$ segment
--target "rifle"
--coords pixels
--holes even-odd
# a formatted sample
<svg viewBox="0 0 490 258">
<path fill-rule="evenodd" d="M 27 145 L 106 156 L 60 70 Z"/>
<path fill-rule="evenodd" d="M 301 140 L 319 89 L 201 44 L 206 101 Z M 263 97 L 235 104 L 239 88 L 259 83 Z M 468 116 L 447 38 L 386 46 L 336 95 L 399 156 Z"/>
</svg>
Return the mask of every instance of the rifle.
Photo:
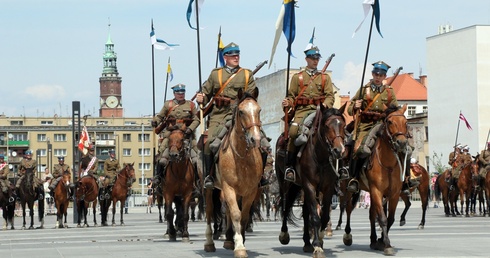
<svg viewBox="0 0 490 258">
<path fill-rule="evenodd" d="M 203 109 L 201 106 L 201 110 L 203 110 L 203 116 L 207 116 L 211 111 L 214 106 L 214 98 L 211 98 L 211 99 L 207 105 Z M 258 72 L 266 63 L 267 65 L 268 60 L 265 60 L 257 65 L 256 67 L 252 72 L 252 76 Z M 197 93 L 196 94 L 197 96 Z"/>
<path fill-rule="evenodd" d="M 355 133 L 353 139 L 355 141 L 356 141 L 358 136 L 359 130 L 360 117 L 359 117 L 361 112 L 361 108 L 360 108 L 355 112 L 354 117 L 354 125 Z M 403 68 L 401 65 L 395 72 L 394 76 L 391 79 L 387 85 L 390 86 L 394 81 L 399 74 L 400 72 Z M 363 87 L 365 86 L 361 84 L 361 86 L 359 90 L 359 95 L 358 97 L 362 99 L 363 93 Z"/>
<path fill-rule="evenodd" d="M 325 73 L 326 70 L 331 62 L 333 58 L 334 56 L 335 58 L 335 53 L 332 53 L 328 59 L 326 61 L 324 66 L 321 71 L 322 74 Z"/>
</svg>

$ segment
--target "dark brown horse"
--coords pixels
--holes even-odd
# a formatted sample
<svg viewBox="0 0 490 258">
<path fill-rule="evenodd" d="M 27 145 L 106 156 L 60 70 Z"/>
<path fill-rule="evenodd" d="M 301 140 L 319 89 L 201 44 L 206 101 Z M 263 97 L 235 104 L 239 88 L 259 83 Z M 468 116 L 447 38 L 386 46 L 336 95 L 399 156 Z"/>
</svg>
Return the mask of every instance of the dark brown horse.
<svg viewBox="0 0 490 258">
<path fill-rule="evenodd" d="M 116 209 L 116 205 L 119 200 L 120 204 L 120 220 L 121 226 L 124 226 L 124 222 L 123 217 L 124 212 L 123 211 L 125 202 L 128 195 L 128 189 L 135 181 L 135 172 L 133 167 L 134 163 L 128 163 L 123 165 L 123 167 L 117 174 L 115 182 L 111 194 L 111 198 L 102 200 L 100 200 L 101 214 L 101 223 L 103 226 L 107 226 L 107 219 L 109 208 L 112 203 L 112 226 L 116 226 L 115 219 Z"/>
<path fill-rule="evenodd" d="M 3 230 L 7 229 L 9 222 L 11 227 L 10 229 L 14 229 L 14 220 L 15 202 L 11 194 L 12 190 L 10 188 L 7 195 L 2 191 L 0 189 L 0 208 L 2 209 L 2 213 L 4 221 L 2 228 Z"/>
<path fill-rule="evenodd" d="M 299 196 L 302 189 L 304 193 L 303 212 L 304 229 L 303 232 L 303 239 L 304 243 L 303 250 L 306 252 L 313 252 L 313 257 L 325 257 L 323 249 L 323 231 L 325 230 L 330 219 L 330 210 L 332 197 L 335 193 L 335 186 L 338 176 L 337 162 L 342 158 L 345 153 L 345 148 L 344 144 L 345 136 L 345 121 L 342 115 L 344 109 L 338 110 L 334 108 L 328 109 L 324 108 L 323 105 L 319 105 L 316 111 L 315 120 L 311 129 L 307 142 L 302 150 L 302 154 L 297 163 L 296 169 L 298 177 L 297 182 L 300 186 L 284 181 L 284 155 L 280 152 L 283 146 L 279 146 L 276 156 L 276 173 L 282 189 L 282 198 L 285 198 L 283 207 L 282 216 L 283 220 L 279 239 L 282 244 L 288 244 L 290 239 L 287 223 L 295 221 L 292 212 L 292 207 L 295 201 Z M 313 233 L 313 243 L 310 239 L 310 229 Z M 278 145 L 283 141 L 279 140 Z"/>
<path fill-rule="evenodd" d="M 162 185 L 163 191 L 163 195 L 165 202 L 165 217 L 167 221 L 167 233 L 168 231 L 170 241 L 176 241 L 177 233 L 174 223 L 174 216 L 175 214 L 172 205 L 176 198 L 182 198 L 183 221 L 182 236 L 183 241 L 189 241 L 188 223 L 189 219 L 189 209 L 194 187 L 194 167 L 190 158 L 190 149 L 185 144 L 186 137 L 184 131 L 186 126 L 182 126 L 183 130 L 179 129 L 176 129 L 172 131 L 169 137 L 169 163 L 166 168 L 165 185 Z"/>
<path fill-rule="evenodd" d="M 87 221 L 87 217 L 88 209 L 91 202 L 92 204 L 93 213 L 94 219 L 94 226 L 97 226 L 96 214 L 97 200 L 98 196 L 99 188 L 98 184 L 95 178 L 89 175 L 85 175 L 76 184 L 76 198 L 78 218 L 77 221 L 77 227 L 81 228 L 81 220 L 83 217 L 84 221 L 83 227 L 89 227 Z"/>
<path fill-rule="evenodd" d="M 487 171 L 486 176 L 484 179 L 485 185 L 485 195 L 487 203 L 487 210 L 489 214 L 489 218 L 490 216 L 490 172 Z M 484 169 L 485 169 L 483 165 L 481 163 L 481 167 Z"/>
<path fill-rule="evenodd" d="M 39 228 L 44 228 L 44 198 L 39 198 L 39 194 L 35 191 L 34 181 L 35 173 L 32 168 L 27 168 L 24 179 L 21 183 L 19 189 L 20 187 L 20 194 L 21 204 L 23 212 L 23 224 L 22 229 L 26 229 L 26 204 L 27 204 L 30 212 L 29 213 L 31 220 L 29 229 L 34 229 L 34 202 L 38 200 L 38 214 L 39 220 L 41 224 Z M 42 193 L 44 197 L 44 191 Z"/>
<path fill-rule="evenodd" d="M 404 113 L 407 108 L 406 104 L 401 108 L 392 106 L 384 112 L 385 117 L 382 121 L 382 126 L 379 132 L 379 136 L 376 141 L 371 155 L 367 160 L 367 166 L 365 170 L 361 171 L 361 178 L 360 183 L 361 189 L 370 192 L 371 203 L 369 216 L 371 228 L 370 241 L 370 249 L 381 250 L 387 255 L 392 255 L 396 252 L 391 245 L 388 233 L 395 220 L 395 213 L 399 199 L 404 176 L 404 163 L 401 157 L 408 147 L 408 142 L 407 121 Z M 347 222 L 343 239 L 344 243 L 348 246 L 352 244 L 352 239 L 350 223 L 350 216 L 358 197 L 357 193 L 357 197 L 353 197 L 347 204 Z M 377 239 L 375 222 L 377 221 L 382 231 L 381 238 Z"/>
<path fill-rule="evenodd" d="M 478 158 L 480 154 L 478 154 L 474 159 L 471 165 L 471 169 L 473 184 L 471 198 L 470 212 L 472 215 L 476 214 L 476 207 L 477 197 L 479 200 L 479 213 L 484 216 L 486 212 L 484 190 L 485 192 L 485 179 L 479 174 L 482 167 L 483 167 L 481 163 Z"/>
<path fill-rule="evenodd" d="M 68 228 L 67 221 L 67 211 L 69 203 L 68 194 L 69 196 L 69 188 L 71 176 L 71 173 L 67 171 L 63 171 L 61 182 L 59 182 L 54 190 L 54 198 L 55 204 L 57 211 L 57 220 L 55 228 Z"/>
<path fill-rule="evenodd" d="M 429 184 L 430 178 L 428 173 L 426 169 L 422 166 L 417 164 L 413 164 L 412 168 L 416 173 L 420 175 L 419 181 L 420 183 L 416 188 L 419 193 L 422 204 L 422 218 L 420 223 L 417 229 L 424 229 L 426 213 L 429 201 L 429 191 L 430 193 Z M 405 217 L 411 205 L 410 198 L 409 196 L 403 194 L 399 196 L 401 197 L 405 204 L 405 207 L 401 215 L 400 220 L 400 226 L 404 226 L 406 222 Z M 414 188 L 410 188 L 410 192 L 412 192 L 416 189 Z"/>
<path fill-rule="evenodd" d="M 451 170 L 448 169 L 438 176 L 435 186 L 435 190 L 436 200 L 440 200 L 442 194 L 442 199 L 444 206 L 444 210 L 446 217 L 452 215 L 454 218 L 456 215 L 460 215 L 457 205 L 457 200 L 459 191 L 457 185 L 454 190 L 450 190 L 450 186 L 446 179 Z"/>
<path fill-rule="evenodd" d="M 261 131 L 260 107 L 256 99 L 258 95 L 258 88 L 252 94 L 244 93 L 241 88 L 238 92 L 238 102 L 235 108 L 232 123 L 232 127 L 229 132 L 224 138 L 219 150 L 218 168 L 216 172 L 216 178 L 215 187 L 221 189 L 223 198 L 227 205 L 226 215 L 227 219 L 226 226 L 226 239 L 224 243 L 224 248 L 229 249 L 234 249 L 234 253 L 235 257 L 247 257 L 247 252 L 244 245 L 245 239 L 245 231 L 249 220 L 251 207 L 254 200 L 263 171 L 263 166 L 260 148 Z M 211 198 L 214 194 L 212 190 L 207 190 L 206 204 L 207 226 L 205 234 L 206 238 L 204 249 L 208 252 L 212 252 L 216 251 L 212 236 L 211 222 L 214 218 L 215 212 L 215 206 L 220 205 L 212 201 L 219 201 L 219 198 Z"/>
</svg>

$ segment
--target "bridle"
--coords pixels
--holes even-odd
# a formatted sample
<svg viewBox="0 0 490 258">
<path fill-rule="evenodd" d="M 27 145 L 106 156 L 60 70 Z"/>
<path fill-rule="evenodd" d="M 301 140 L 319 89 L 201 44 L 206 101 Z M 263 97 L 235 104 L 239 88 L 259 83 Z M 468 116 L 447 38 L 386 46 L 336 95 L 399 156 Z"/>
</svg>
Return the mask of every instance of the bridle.
<svg viewBox="0 0 490 258">
<path fill-rule="evenodd" d="M 183 136 L 180 140 L 179 142 L 176 141 L 171 143 L 169 139 L 169 147 L 168 145 L 169 152 L 171 148 L 174 147 L 178 150 L 178 154 L 176 158 L 174 159 L 171 156 L 171 159 L 176 160 L 174 161 L 179 161 L 184 157 L 185 157 L 187 153 L 187 149 L 184 143 L 184 137 L 185 133 L 180 129 L 176 129 L 171 132 L 171 135 L 175 133 L 179 133 L 180 132 Z M 180 147 L 180 149 L 178 144 L 180 142 L 181 143 Z M 190 151 L 190 148 L 188 148 L 188 151 Z"/>
<path fill-rule="evenodd" d="M 248 130 L 254 127 L 259 127 L 259 131 L 262 125 L 261 121 L 252 121 L 245 124 L 244 123 L 243 119 L 241 119 L 242 113 L 242 111 L 238 108 L 240 104 L 241 103 L 248 98 L 252 99 L 254 98 L 248 97 L 238 103 L 236 109 L 236 116 L 234 117 L 240 118 L 239 120 L 240 130 L 243 132 L 245 140 L 247 144 L 247 151 L 252 143 L 249 138 L 245 137 L 245 135 L 247 135 Z"/>
<path fill-rule="evenodd" d="M 132 169 L 133 166 L 130 164 L 126 164 L 125 168 L 118 173 L 117 176 L 118 177 L 124 178 L 126 180 L 126 184 L 129 186 L 132 184 L 131 180 L 133 177 L 131 175 L 130 171 L 135 169 Z"/>
</svg>

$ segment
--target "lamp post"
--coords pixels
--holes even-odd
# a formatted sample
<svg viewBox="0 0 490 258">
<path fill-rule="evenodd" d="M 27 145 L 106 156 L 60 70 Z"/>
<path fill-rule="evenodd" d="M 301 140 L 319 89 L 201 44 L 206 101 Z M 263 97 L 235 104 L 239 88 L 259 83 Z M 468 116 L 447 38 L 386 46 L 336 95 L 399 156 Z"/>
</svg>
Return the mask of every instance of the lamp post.
<svg viewBox="0 0 490 258">
<path fill-rule="evenodd" d="M 142 184 L 142 191 L 141 193 L 143 197 L 144 191 L 144 187 L 145 183 L 144 181 L 145 177 L 144 172 L 144 123 L 141 123 L 142 131 L 141 139 L 142 143 L 142 149 L 141 153 L 142 157 L 141 170 L 142 180 L 141 178 Z"/>
<path fill-rule="evenodd" d="M 52 167 L 51 169 L 52 161 L 52 144 L 50 143 L 50 139 L 48 136 L 47 141 L 47 169 L 48 167 L 51 174 L 52 171 Z"/>
</svg>

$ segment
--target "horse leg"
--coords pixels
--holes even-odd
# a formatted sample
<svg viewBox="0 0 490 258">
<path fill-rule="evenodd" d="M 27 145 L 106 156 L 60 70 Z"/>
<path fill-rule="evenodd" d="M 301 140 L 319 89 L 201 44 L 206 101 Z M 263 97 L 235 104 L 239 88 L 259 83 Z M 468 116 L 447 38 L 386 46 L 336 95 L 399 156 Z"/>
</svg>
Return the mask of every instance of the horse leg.
<svg viewBox="0 0 490 258">
<path fill-rule="evenodd" d="M 395 214 L 398 202 L 399 196 L 396 194 L 390 198 L 388 205 L 388 212 L 387 223 L 386 232 L 383 231 L 383 240 L 385 245 L 384 250 L 384 254 L 387 255 L 392 255 L 396 254 L 394 249 L 391 245 L 390 240 L 388 235 L 391 227 L 394 223 L 395 219 Z M 386 214 L 383 215 L 386 216 Z"/>
<path fill-rule="evenodd" d="M 420 223 L 418 227 L 418 229 L 424 229 L 425 223 L 426 212 L 428 207 L 429 201 L 429 191 L 426 186 L 425 188 L 421 189 L 419 189 L 420 197 L 421 195 L 422 209 L 422 218 Z"/>
<path fill-rule="evenodd" d="M 215 252 L 216 250 L 215 245 L 213 239 L 213 231 L 211 225 L 212 220 L 218 219 L 214 217 L 214 212 L 213 214 L 214 209 L 213 196 L 213 190 L 211 189 L 206 189 L 204 195 L 205 193 L 206 203 L 206 227 L 205 234 L 206 240 L 204 244 L 204 250 L 207 252 Z"/>
<path fill-rule="evenodd" d="M 300 191 L 300 187 L 295 185 L 291 185 L 289 189 L 282 192 L 284 192 L 284 193 L 281 198 L 282 198 L 283 207 L 282 210 L 282 224 L 281 231 L 279 236 L 279 240 L 281 244 L 286 245 L 290 242 L 290 237 L 287 224 L 289 219 L 292 215 L 292 211 L 295 199 L 299 195 Z"/>
<path fill-rule="evenodd" d="M 383 205 L 382 200 L 383 196 L 378 190 L 371 186 L 370 196 L 371 200 L 370 215 L 371 229 L 370 244 L 370 248 L 374 250 L 378 250 L 383 251 L 386 246 L 386 242 L 382 243 L 377 239 L 376 228 L 375 224 L 376 220 L 377 220 L 380 227 L 382 231 L 382 236 L 386 236 L 387 230 L 387 226 L 388 222 L 385 214 Z"/>
<path fill-rule="evenodd" d="M 113 198 L 112 203 L 112 226 L 116 226 L 115 219 L 116 209 L 117 199 Z M 123 206 L 122 204 L 121 207 Z"/>
<path fill-rule="evenodd" d="M 404 226 L 406 224 L 406 220 L 405 217 L 411 205 L 411 203 L 408 196 L 404 194 L 400 195 L 401 199 L 404 201 L 405 205 L 405 207 L 400 217 L 400 226 Z"/>
<path fill-rule="evenodd" d="M 26 206 L 25 208 L 26 202 L 24 201 L 22 201 L 22 210 L 23 220 L 23 224 L 22 228 L 23 230 L 26 229 L 26 218 L 25 220 L 26 214 Z"/>
<path fill-rule="evenodd" d="M 345 210 L 346 206 L 346 200 L 345 196 L 340 196 L 339 199 L 339 208 L 340 212 L 339 213 L 339 217 L 337 225 L 335 229 L 336 230 L 341 230 L 341 226 L 343 221 L 342 220 L 343 214 Z"/>
<path fill-rule="evenodd" d="M 34 201 L 31 202 L 33 203 L 29 203 L 29 214 L 31 221 L 29 229 L 34 229 L 34 211 L 33 207 L 34 205 Z"/>
<path fill-rule="evenodd" d="M 242 215 L 248 217 L 249 207 L 253 202 L 255 195 L 252 195 L 242 198 L 242 206 L 243 210 L 241 212 L 238 205 L 237 200 L 237 195 L 232 187 L 223 182 L 223 186 L 222 189 L 225 200 L 227 204 L 227 224 L 226 239 L 223 246 L 226 249 L 230 249 L 234 244 L 234 253 L 235 257 L 247 257 L 247 253 L 244 244 L 244 239 L 243 234 L 246 228 L 246 224 L 242 224 Z M 230 237 L 232 236 L 234 230 L 234 236 Z"/>
<path fill-rule="evenodd" d="M 172 207 L 173 200 L 174 199 L 167 196 L 165 196 L 165 217 L 167 221 L 167 229 L 170 241 L 176 241 L 176 230 L 173 222 L 174 216 L 174 211 Z"/>
<path fill-rule="evenodd" d="M 97 215 L 96 211 L 97 207 L 97 196 L 92 203 L 93 218 L 94 226 L 96 227 L 98 226 L 97 221 L 97 216 L 95 215 Z"/>
<path fill-rule="evenodd" d="M 359 193 L 353 194 L 347 191 L 346 191 L 345 195 L 346 201 L 346 226 L 344 231 L 343 240 L 344 245 L 349 246 L 351 246 L 353 242 L 353 238 L 352 238 L 350 222 L 351 222 L 351 214 L 354 209 L 356 205 L 356 202 L 359 197 Z"/>
<path fill-rule="evenodd" d="M 188 221 L 189 223 L 189 208 L 192 196 L 192 194 L 189 194 L 183 201 L 183 221 L 182 236 L 182 240 L 185 242 L 189 242 Z"/>
<path fill-rule="evenodd" d="M 123 213 L 125 201 L 126 198 L 122 197 L 124 198 L 120 200 L 121 205 L 120 208 L 120 220 L 121 226 L 122 226 L 126 225 L 124 223 L 123 217 L 124 211 Z"/>
</svg>

